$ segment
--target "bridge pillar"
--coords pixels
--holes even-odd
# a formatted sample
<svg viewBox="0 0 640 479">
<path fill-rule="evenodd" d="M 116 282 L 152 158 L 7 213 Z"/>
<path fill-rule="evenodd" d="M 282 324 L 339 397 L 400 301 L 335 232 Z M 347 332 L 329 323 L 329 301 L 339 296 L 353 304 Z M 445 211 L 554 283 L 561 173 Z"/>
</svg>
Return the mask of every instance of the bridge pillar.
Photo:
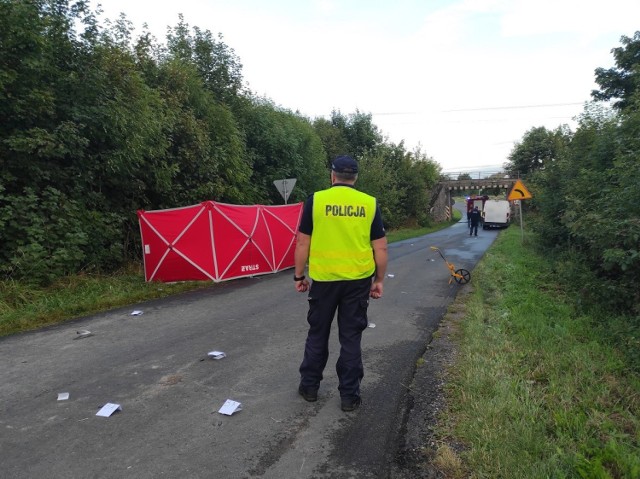
<svg viewBox="0 0 640 479">
<path fill-rule="evenodd" d="M 449 189 L 445 187 L 441 184 L 437 184 L 432 191 L 430 207 L 429 213 L 432 220 L 436 222 L 441 222 L 450 220 L 450 215 L 447 219 L 447 209 L 451 215 L 452 202 L 451 201 L 451 195 Z"/>
</svg>

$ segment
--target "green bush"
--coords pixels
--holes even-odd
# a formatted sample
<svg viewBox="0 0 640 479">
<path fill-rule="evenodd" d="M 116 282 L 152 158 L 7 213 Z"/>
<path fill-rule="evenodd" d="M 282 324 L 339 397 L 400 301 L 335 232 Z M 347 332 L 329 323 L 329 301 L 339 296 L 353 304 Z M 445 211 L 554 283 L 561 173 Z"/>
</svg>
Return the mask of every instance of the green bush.
<svg viewBox="0 0 640 479">
<path fill-rule="evenodd" d="M 48 187 L 38 196 L 32 189 L 27 188 L 22 196 L 8 196 L 0 195 L 0 243 L 4 246 L 0 252 L 0 272 L 5 279 L 17 279 L 42 285 L 48 284 L 56 278 L 91 269 L 106 271 L 115 269 L 123 264 L 124 258 L 121 238 L 122 234 L 122 221 L 118 215 L 84 210 L 85 206 L 77 200 L 73 200 L 54 188 Z"/>
</svg>

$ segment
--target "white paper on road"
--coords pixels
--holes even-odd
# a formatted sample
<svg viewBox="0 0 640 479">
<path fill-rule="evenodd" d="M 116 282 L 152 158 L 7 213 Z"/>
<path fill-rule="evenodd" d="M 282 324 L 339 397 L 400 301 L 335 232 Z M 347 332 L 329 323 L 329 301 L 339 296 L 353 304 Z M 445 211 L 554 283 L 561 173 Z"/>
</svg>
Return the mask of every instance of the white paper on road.
<svg viewBox="0 0 640 479">
<path fill-rule="evenodd" d="M 208 356 L 214 359 L 218 360 L 223 358 L 227 356 L 226 355 L 224 352 L 220 351 L 212 351 L 208 353 Z"/>
<path fill-rule="evenodd" d="M 396 276 L 393 274 L 388 274 L 386 275 L 390 278 L 394 278 Z"/>
<path fill-rule="evenodd" d="M 114 412 L 123 410 L 119 404 L 110 403 L 106 403 L 98 412 L 96 415 L 99 416 L 106 417 L 110 417 Z"/>
<path fill-rule="evenodd" d="M 143 311 L 137 310 L 136 310 L 131 313 L 132 316 L 138 316 L 143 314 Z"/>
<path fill-rule="evenodd" d="M 92 334 L 89 330 L 79 330 L 81 331 L 76 331 L 76 336 L 72 339 L 82 339 L 93 335 Z"/>
<path fill-rule="evenodd" d="M 218 412 L 222 414 L 229 415 L 231 415 L 238 411 L 242 410 L 242 406 L 241 403 L 230 399 L 227 399 L 223 405 L 219 410 Z"/>
<path fill-rule="evenodd" d="M 369 322 L 368 325 L 369 328 L 374 328 L 376 327 L 375 323 L 373 323 Z"/>
<path fill-rule="evenodd" d="M 58 393 L 58 401 L 68 400 L 69 398 L 69 393 L 67 392 L 61 392 L 63 393 Z"/>
</svg>

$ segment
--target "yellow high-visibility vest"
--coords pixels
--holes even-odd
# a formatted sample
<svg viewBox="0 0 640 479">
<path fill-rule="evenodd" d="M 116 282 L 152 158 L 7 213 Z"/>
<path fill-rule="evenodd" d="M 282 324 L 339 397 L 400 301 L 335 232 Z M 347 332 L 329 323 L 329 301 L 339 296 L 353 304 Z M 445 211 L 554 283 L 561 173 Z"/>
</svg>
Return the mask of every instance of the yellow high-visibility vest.
<svg viewBox="0 0 640 479">
<path fill-rule="evenodd" d="M 313 229 L 311 237 L 309 263 L 309 276 L 316 281 L 355 280 L 369 277 L 374 273 L 375 265 L 370 237 L 371 227 L 375 215 L 376 199 L 351 187 L 345 186 L 336 186 L 316 192 L 313 199 Z"/>
</svg>

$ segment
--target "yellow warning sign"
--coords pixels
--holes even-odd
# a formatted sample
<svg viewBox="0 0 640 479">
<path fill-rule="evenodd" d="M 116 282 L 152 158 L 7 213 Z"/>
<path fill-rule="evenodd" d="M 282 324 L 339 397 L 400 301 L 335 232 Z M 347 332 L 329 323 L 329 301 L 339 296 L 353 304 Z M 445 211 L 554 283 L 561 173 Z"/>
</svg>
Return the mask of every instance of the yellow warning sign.
<svg viewBox="0 0 640 479">
<path fill-rule="evenodd" d="M 507 195 L 507 200 L 511 201 L 516 200 L 531 199 L 532 195 L 531 194 L 522 182 L 522 181 L 518 179 L 511 190 L 508 196 Z"/>
</svg>

